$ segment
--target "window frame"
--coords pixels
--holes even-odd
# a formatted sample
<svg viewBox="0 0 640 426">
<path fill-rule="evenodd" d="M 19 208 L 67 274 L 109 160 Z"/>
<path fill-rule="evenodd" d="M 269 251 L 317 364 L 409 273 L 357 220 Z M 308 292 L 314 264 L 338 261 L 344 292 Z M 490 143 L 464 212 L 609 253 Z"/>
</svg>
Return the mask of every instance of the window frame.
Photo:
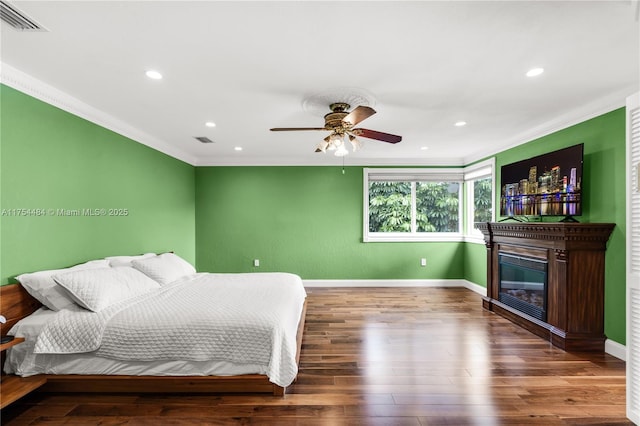
<svg viewBox="0 0 640 426">
<path fill-rule="evenodd" d="M 463 168 L 363 168 L 363 242 L 459 242 L 464 240 L 464 177 Z M 459 205 L 458 212 L 458 232 L 369 232 L 369 184 L 373 181 L 427 182 L 439 182 L 446 181 L 459 183 L 458 194 Z M 415 212 L 416 204 L 415 185 L 412 185 L 412 211 Z M 412 213 L 412 229 L 415 229 L 415 218 Z"/>
<path fill-rule="evenodd" d="M 474 228 L 475 207 L 473 186 L 475 181 L 491 177 L 492 182 L 491 189 L 491 221 L 495 221 L 496 214 L 495 210 L 496 198 L 495 163 L 495 157 L 488 159 L 464 168 L 464 173 L 465 189 L 466 193 L 465 198 L 465 224 L 464 241 L 481 244 L 485 243 L 483 235 L 478 229 Z"/>
</svg>

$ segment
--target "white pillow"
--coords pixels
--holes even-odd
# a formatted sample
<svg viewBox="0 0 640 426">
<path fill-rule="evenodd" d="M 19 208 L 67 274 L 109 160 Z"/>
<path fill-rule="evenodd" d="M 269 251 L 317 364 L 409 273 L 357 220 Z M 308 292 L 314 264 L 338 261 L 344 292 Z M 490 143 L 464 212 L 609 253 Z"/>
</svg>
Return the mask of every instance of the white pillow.
<svg viewBox="0 0 640 426">
<path fill-rule="evenodd" d="M 145 253 L 145 254 L 133 256 L 111 256 L 104 258 L 109 261 L 109 265 L 113 267 L 120 266 L 127 266 L 132 267 L 132 261 L 138 259 L 142 259 L 156 256 L 156 253 Z"/>
<path fill-rule="evenodd" d="M 173 253 L 164 253 L 154 257 L 138 260 L 134 260 L 132 263 L 134 267 L 162 285 L 167 284 L 187 275 L 192 275 L 196 273 L 195 268 L 185 260 L 181 258 Z"/>
<path fill-rule="evenodd" d="M 108 267 L 106 268 L 68 272 L 53 277 L 56 282 L 68 290 L 78 304 L 91 311 L 98 312 L 113 304 L 138 295 L 160 288 L 160 285 L 136 269 L 129 267 Z"/>
<path fill-rule="evenodd" d="M 54 281 L 53 276 L 59 274 L 71 271 L 90 269 L 94 269 L 108 267 L 109 265 L 107 260 L 102 259 L 91 261 L 68 268 L 53 270 L 48 270 L 31 273 L 22 274 L 16 277 L 16 278 L 28 293 L 49 309 L 56 311 L 63 309 L 75 304 L 74 300 L 68 294 L 65 289 L 61 287 Z"/>
</svg>

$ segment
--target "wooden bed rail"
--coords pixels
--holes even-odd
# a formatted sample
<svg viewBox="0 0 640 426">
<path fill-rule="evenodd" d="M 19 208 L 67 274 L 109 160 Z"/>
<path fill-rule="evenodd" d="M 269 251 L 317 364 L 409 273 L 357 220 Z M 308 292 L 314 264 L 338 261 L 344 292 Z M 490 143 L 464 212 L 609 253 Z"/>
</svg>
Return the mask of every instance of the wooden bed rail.
<svg viewBox="0 0 640 426">
<path fill-rule="evenodd" d="M 27 293 L 27 292 L 20 284 L 8 284 L 0 287 L 0 314 L 6 317 L 7 322 L 0 327 L 1 336 L 5 336 L 10 329 L 16 322 L 34 312 L 41 306 L 40 302 Z"/>
</svg>

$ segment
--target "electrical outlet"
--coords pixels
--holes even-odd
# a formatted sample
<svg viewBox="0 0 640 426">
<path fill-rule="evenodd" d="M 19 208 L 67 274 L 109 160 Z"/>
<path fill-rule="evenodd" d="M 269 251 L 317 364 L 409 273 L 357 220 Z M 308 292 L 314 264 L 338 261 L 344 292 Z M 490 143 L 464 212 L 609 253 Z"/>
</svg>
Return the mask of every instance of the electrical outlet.
<svg viewBox="0 0 640 426">
<path fill-rule="evenodd" d="M 253 266 L 255 267 L 259 267 L 260 265 L 260 260 L 258 259 L 254 259 L 253 262 Z"/>
<path fill-rule="evenodd" d="M 421 258 L 420 263 L 421 266 L 423 267 L 427 266 L 427 259 L 425 258 Z"/>
</svg>

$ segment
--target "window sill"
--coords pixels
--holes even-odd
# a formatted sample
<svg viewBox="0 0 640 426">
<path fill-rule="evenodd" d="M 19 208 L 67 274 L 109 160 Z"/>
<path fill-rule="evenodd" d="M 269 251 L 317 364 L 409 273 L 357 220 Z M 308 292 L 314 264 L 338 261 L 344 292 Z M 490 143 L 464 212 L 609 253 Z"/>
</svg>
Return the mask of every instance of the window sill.
<svg viewBox="0 0 640 426">
<path fill-rule="evenodd" d="M 365 235 L 363 238 L 363 242 L 367 243 L 368 242 L 464 242 L 464 236 L 459 233 L 431 233 L 428 235 L 410 234 L 390 233 L 388 234 Z"/>
<path fill-rule="evenodd" d="M 486 243 L 483 236 L 481 235 L 468 235 L 464 236 L 464 242 L 472 243 L 477 244 L 482 244 L 484 245 Z"/>
<path fill-rule="evenodd" d="M 480 244 L 484 245 L 485 241 L 483 235 L 464 235 L 455 233 L 447 234 L 438 233 L 440 234 L 424 235 L 419 235 L 411 234 L 403 235 L 399 234 L 377 235 L 369 235 L 363 237 L 363 242 L 367 243 L 370 242 L 450 242 L 463 242 L 467 243 Z"/>
</svg>

